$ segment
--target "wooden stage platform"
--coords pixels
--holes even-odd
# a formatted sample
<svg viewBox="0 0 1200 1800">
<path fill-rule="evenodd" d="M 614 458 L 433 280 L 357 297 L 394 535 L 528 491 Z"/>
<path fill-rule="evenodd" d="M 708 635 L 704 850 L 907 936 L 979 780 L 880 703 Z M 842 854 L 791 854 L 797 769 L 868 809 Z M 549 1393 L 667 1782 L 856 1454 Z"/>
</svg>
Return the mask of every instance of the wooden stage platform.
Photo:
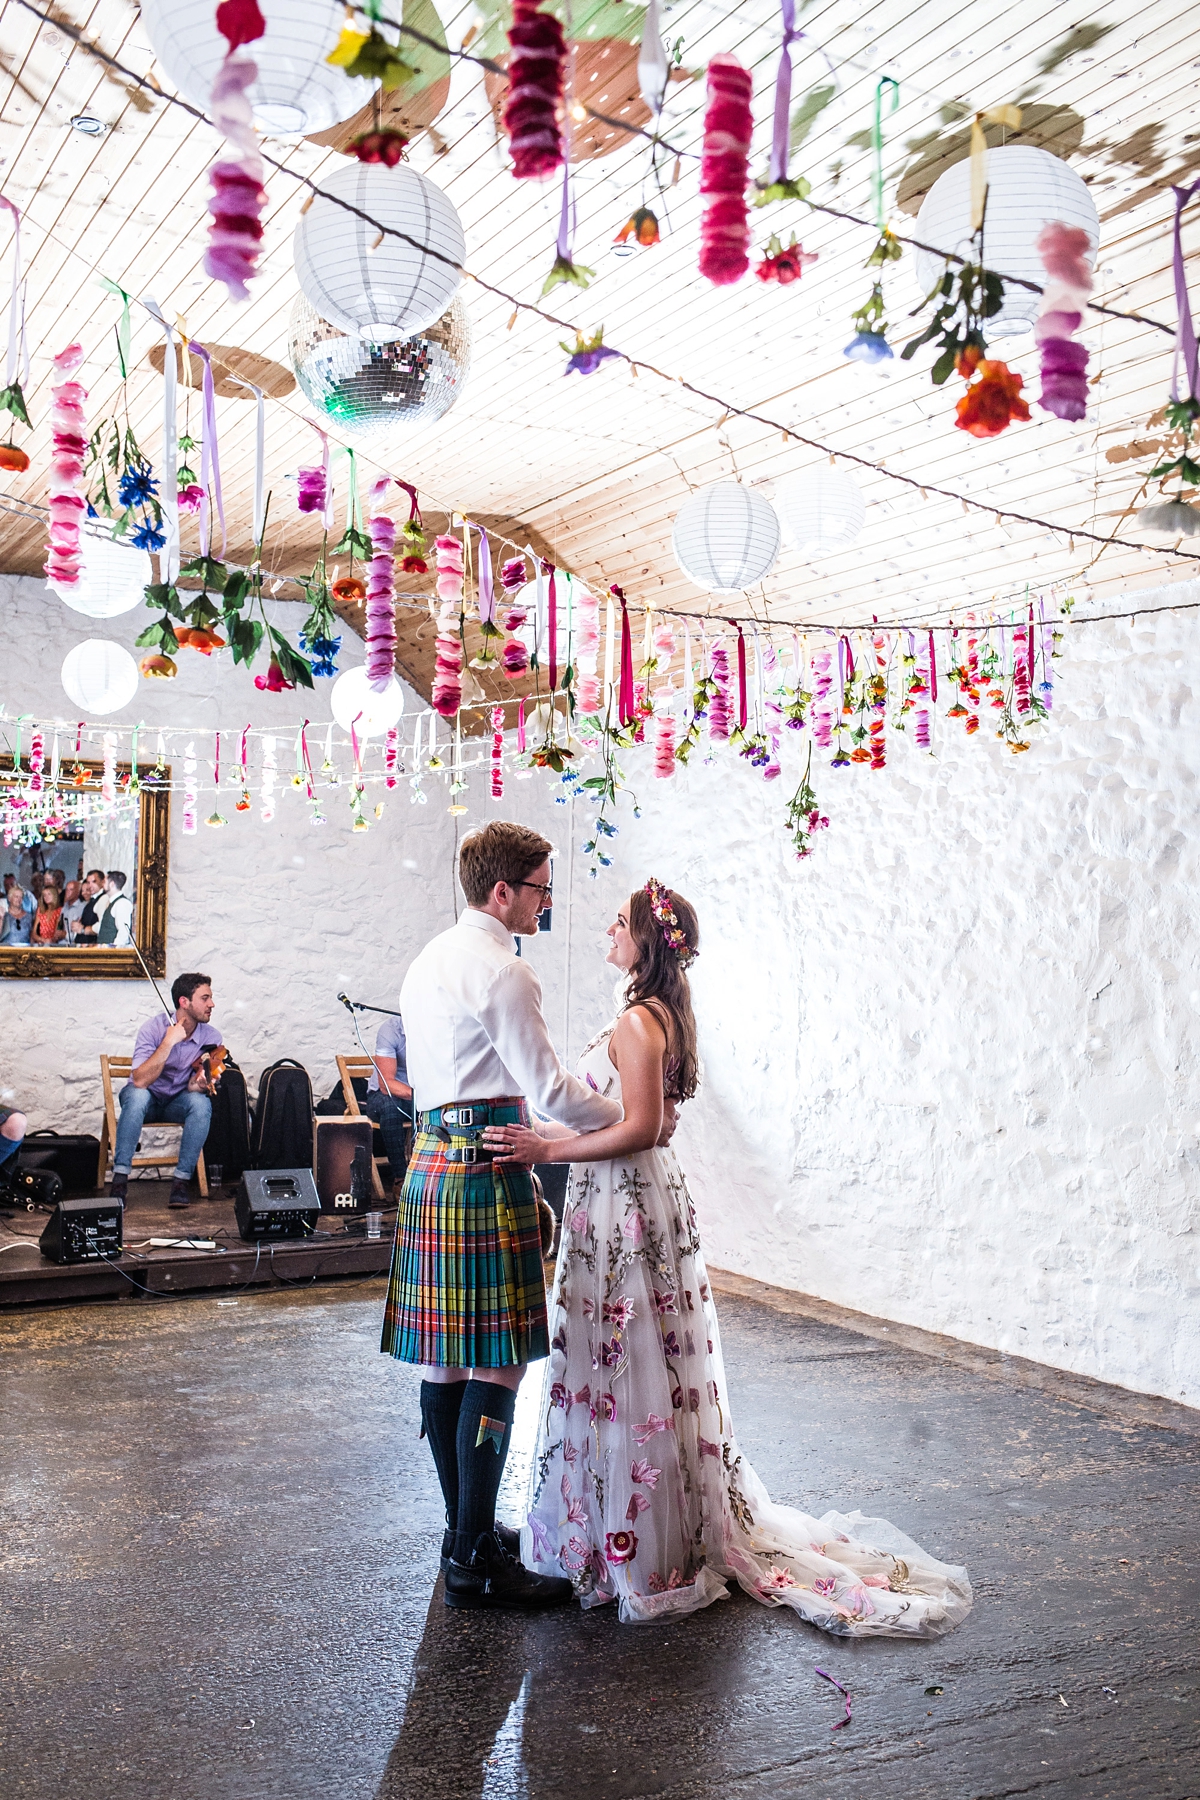
<svg viewBox="0 0 1200 1800">
<path fill-rule="evenodd" d="M 37 1243 L 50 1214 L 6 1207 L 0 1210 L 0 1309 L 44 1303 L 61 1303 L 119 1296 L 135 1299 L 180 1292 L 302 1284 L 340 1277 L 387 1273 L 396 1217 L 394 1204 L 383 1212 L 382 1237 L 376 1241 L 347 1231 L 345 1218 L 322 1215 L 313 1238 L 246 1244 L 239 1238 L 234 1213 L 234 1186 L 226 1186 L 185 1209 L 168 1210 L 169 1181 L 137 1179 L 131 1182 L 125 1211 L 123 1255 L 117 1261 L 59 1265 L 41 1256 Z M 151 1238 L 210 1240 L 215 1249 L 197 1249 L 178 1242 L 171 1246 L 151 1247 Z"/>
</svg>

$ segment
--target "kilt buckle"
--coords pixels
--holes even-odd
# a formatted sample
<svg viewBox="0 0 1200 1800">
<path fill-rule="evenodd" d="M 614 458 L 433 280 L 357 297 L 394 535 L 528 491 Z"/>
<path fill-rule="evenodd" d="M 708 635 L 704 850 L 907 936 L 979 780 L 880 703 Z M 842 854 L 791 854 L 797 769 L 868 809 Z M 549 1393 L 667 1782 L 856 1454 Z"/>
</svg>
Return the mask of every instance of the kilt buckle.
<svg viewBox="0 0 1200 1800">
<path fill-rule="evenodd" d="M 487 1122 L 483 1117 L 476 1119 L 476 1113 L 484 1114 L 488 1109 L 471 1106 L 459 1106 L 452 1108 L 443 1108 L 441 1117 L 444 1123 L 462 1128 L 470 1128 Z"/>
</svg>

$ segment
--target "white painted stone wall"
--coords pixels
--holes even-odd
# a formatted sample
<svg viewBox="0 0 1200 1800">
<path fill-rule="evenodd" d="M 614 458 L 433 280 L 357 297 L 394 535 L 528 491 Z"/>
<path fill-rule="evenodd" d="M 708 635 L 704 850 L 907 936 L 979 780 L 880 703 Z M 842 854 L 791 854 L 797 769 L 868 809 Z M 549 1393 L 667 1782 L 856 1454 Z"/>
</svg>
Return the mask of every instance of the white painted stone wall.
<svg viewBox="0 0 1200 1800">
<path fill-rule="evenodd" d="M 1072 628 L 1051 727 L 1023 757 L 942 724 L 932 757 L 893 742 L 886 772 L 821 770 L 817 787 L 833 822 L 812 859 L 797 866 L 780 825 L 800 746 L 773 787 L 727 756 L 657 784 L 643 752 L 628 758 L 643 817 L 622 806 L 615 867 L 593 884 L 579 851 L 587 816 L 555 805 L 542 777 L 510 781 L 500 812 L 542 828 L 561 848 L 555 930 L 527 947 L 544 980 L 550 1026 L 574 1056 L 613 1010 L 602 932 L 620 898 L 651 871 L 689 895 L 701 913 L 705 947 L 693 979 L 707 1076 L 702 1097 L 685 1111 L 678 1137 L 712 1263 L 874 1313 L 1196 1405 L 1200 1389 L 1198 1238 L 1200 899 L 1195 803 L 1200 767 L 1200 656 L 1192 645 L 1194 612 L 1168 611 L 1155 618 Z M 169 963 L 213 971 L 226 1035 L 252 1074 L 279 1054 L 298 1055 L 322 1092 L 333 1082 L 335 1051 L 355 1047 L 338 989 L 388 1003 L 414 950 L 453 917 L 450 875 L 455 831 L 440 791 L 419 808 L 399 789 L 375 828 L 352 837 L 343 801 L 322 833 L 290 792 L 270 827 L 253 816 L 188 839 L 173 825 Z M 18 1086 L 37 1123 L 97 1123 L 97 1050 L 129 1038 L 146 1009 L 146 990 L 131 983 L 1 983 L 0 1088 Z M 12 711 L 58 703 L 57 667 L 70 644 L 91 632 L 33 582 L 0 578 L 1 701 Z M 188 657 L 177 683 L 142 688 L 136 716 L 227 730 L 278 718 L 285 739 L 304 715 L 302 696 L 260 696 L 246 674 Z M 494 811 L 476 780 L 465 827 Z M 130 644 L 141 623 L 136 613 L 108 630 Z"/>
</svg>

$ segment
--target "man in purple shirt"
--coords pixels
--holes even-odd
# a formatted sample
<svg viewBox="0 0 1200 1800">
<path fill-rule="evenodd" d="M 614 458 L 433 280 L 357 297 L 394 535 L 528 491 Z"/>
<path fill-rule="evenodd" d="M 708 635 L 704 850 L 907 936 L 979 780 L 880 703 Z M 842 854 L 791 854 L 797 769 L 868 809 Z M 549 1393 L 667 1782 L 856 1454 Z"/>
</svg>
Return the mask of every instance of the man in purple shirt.
<svg viewBox="0 0 1200 1800">
<path fill-rule="evenodd" d="M 121 1091 L 111 1196 L 124 1202 L 133 1158 L 144 1125 L 175 1123 L 183 1127 L 168 1205 L 182 1208 L 190 1203 L 189 1184 L 208 1133 L 212 1109 L 199 1059 L 202 1051 L 223 1041 L 219 1032 L 208 1023 L 215 1005 L 209 975 L 193 972 L 177 976 L 170 993 L 176 1009 L 174 1021 L 160 1013 L 140 1027 L 133 1050 L 131 1080 Z"/>
</svg>

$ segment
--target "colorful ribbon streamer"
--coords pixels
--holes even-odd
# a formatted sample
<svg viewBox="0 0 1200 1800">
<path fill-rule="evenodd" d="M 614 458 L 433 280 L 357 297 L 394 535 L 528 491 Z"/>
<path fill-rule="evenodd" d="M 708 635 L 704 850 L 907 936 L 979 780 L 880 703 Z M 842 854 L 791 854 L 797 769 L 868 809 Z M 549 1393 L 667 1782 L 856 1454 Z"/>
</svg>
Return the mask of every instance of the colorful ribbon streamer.
<svg viewBox="0 0 1200 1800">
<path fill-rule="evenodd" d="M 230 374 L 229 380 L 253 393 L 256 398 L 256 428 L 252 526 L 253 540 L 260 553 L 265 523 L 265 401 L 263 388 Z"/>
<path fill-rule="evenodd" d="M 9 316 L 9 333 L 5 385 L 11 388 L 19 380 L 24 384 L 29 383 L 30 371 L 25 318 L 25 297 L 22 273 L 20 233 L 20 214 L 17 207 L 8 199 L 0 194 L 0 207 L 11 214 L 14 229 L 13 262 Z"/>
<path fill-rule="evenodd" d="M 121 300 L 122 310 L 116 330 L 117 343 L 122 381 L 127 379 L 132 362 L 131 339 L 131 295 L 105 275 L 100 275 L 97 280 L 104 291 Z"/>
<path fill-rule="evenodd" d="M 1200 190 L 1200 178 L 1187 187 L 1173 186 L 1172 191 L 1175 199 L 1173 264 L 1177 317 L 1177 335 L 1173 362 L 1171 395 L 1173 401 L 1179 402 L 1179 373 L 1181 365 L 1187 384 L 1186 398 L 1196 398 L 1200 377 L 1198 346 L 1191 310 L 1181 236 L 1182 210 Z"/>
<path fill-rule="evenodd" d="M 747 665 L 745 636 L 739 625 L 737 643 L 738 714 L 737 724 L 740 731 L 745 731 L 748 715 L 747 698 Z"/>
<path fill-rule="evenodd" d="M 987 187 L 987 144 L 983 125 L 989 123 L 999 124 L 1017 129 L 1021 126 L 1022 114 L 1020 107 L 1009 104 L 975 113 L 970 130 L 970 204 L 972 233 L 977 232 L 983 224 L 986 207 Z"/>
<path fill-rule="evenodd" d="M 874 154 L 874 196 L 877 225 L 882 233 L 886 228 L 886 213 L 884 197 L 883 152 L 883 92 L 886 87 L 891 89 L 889 114 L 894 114 L 899 104 L 899 84 L 894 78 L 885 76 L 878 83 L 876 88 L 872 129 L 872 146 Z"/>
<path fill-rule="evenodd" d="M 772 185 L 786 182 L 788 169 L 792 78 L 791 45 L 801 40 L 805 34 L 795 29 L 795 0 L 781 0 L 783 35 L 776 81 L 773 123 L 773 134 L 769 170 L 769 181 Z"/>
<path fill-rule="evenodd" d="M 551 694 L 558 688 L 558 609 L 556 583 L 556 571 L 553 565 L 548 565 L 548 677 Z"/>
<path fill-rule="evenodd" d="M 631 632 L 627 604 L 623 592 L 614 584 L 612 591 L 619 602 L 621 611 L 620 669 L 618 703 L 618 719 L 622 727 L 631 725 L 635 718 L 635 697 Z"/>
<path fill-rule="evenodd" d="M 476 526 L 479 536 L 479 559 L 477 579 L 477 602 L 479 618 L 483 624 L 494 623 L 496 608 L 490 547 L 486 531 L 482 526 Z M 415 509 L 415 490 L 411 490 Z"/>
<path fill-rule="evenodd" d="M 202 556 L 208 556 L 210 543 L 210 488 L 216 507 L 221 530 L 221 556 L 225 556 L 227 543 L 216 426 L 214 384 L 210 354 L 199 342 L 190 339 L 186 348 L 199 355 L 204 365 L 202 397 L 203 413 L 201 479 L 204 495 L 200 510 L 200 550 Z"/>
</svg>

